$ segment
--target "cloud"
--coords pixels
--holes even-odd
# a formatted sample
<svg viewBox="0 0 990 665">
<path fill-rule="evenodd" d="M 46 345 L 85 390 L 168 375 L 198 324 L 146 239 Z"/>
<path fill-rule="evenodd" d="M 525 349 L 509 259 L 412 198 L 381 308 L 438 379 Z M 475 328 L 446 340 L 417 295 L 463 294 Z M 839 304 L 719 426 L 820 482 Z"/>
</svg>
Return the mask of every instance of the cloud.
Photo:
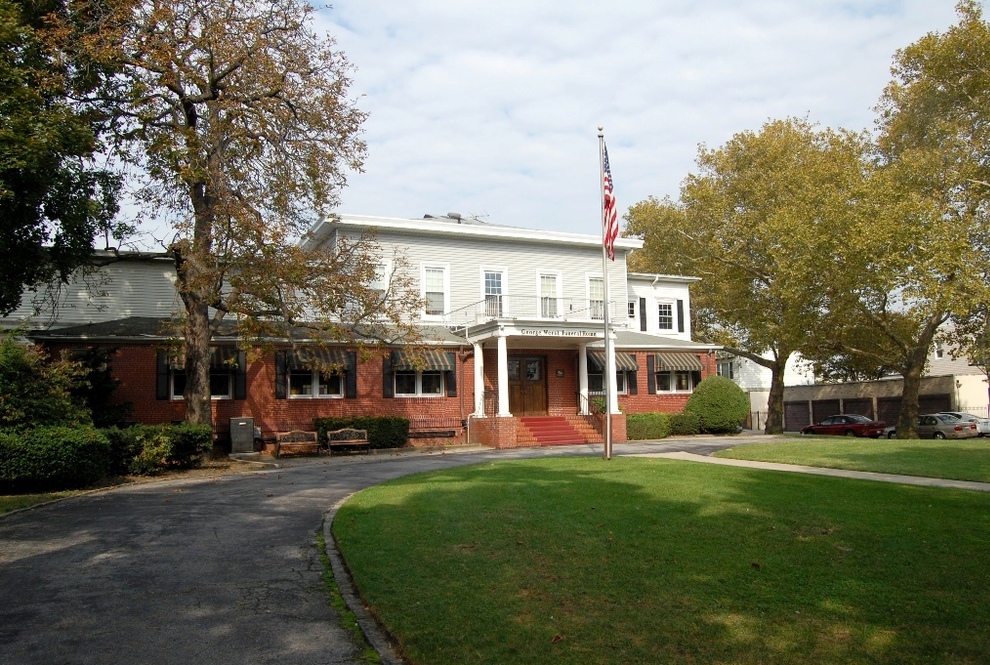
<svg viewBox="0 0 990 665">
<path fill-rule="evenodd" d="M 890 77 L 889 68 L 894 51 L 955 22 L 954 0 L 813 0 L 804 2 L 747 0 L 569 2 L 445 0 L 341 0 L 318 14 L 319 28 L 331 34 L 356 68 L 352 92 L 370 116 L 364 128 L 369 150 L 364 173 L 353 174 L 343 196 L 343 213 L 409 217 L 453 211 L 487 216 L 492 223 L 595 234 L 600 229 L 597 125 L 604 124 L 620 211 L 650 195 L 677 197 L 680 182 L 692 171 L 699 144 L 717 147 L 739 131 L 756 130 L 770 118 L 802 116 L 826 126 L 858 130 L 872 127 L 873 108 Z"/>
</svg>

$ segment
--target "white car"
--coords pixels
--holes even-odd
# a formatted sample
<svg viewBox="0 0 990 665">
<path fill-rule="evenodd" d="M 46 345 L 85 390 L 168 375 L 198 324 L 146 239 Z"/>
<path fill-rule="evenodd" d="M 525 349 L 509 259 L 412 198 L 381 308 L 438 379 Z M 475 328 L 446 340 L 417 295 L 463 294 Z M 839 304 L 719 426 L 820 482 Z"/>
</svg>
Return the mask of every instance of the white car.
<svg viewBox="0 0 990 665">
<path fill-rule="evenodd" d="M 966 422 L 972 422 L 976 424 L 978 436 L 982 437 L 990 434 L 990 419 L 978 417 L 971 414 L 960 412 L 939 412 L 939 413 L 952 416 Z"/>
</svg>

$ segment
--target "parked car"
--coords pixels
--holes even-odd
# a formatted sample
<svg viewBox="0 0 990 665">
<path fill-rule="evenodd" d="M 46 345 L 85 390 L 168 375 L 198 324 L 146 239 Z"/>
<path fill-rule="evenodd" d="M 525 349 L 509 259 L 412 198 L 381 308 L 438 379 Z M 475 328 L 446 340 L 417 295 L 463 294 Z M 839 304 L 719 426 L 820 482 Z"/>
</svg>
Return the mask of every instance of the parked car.
<svg viewBox="0 0 990 665">
<path fill-rule="evenodd" d="M 926 414 L 918 417 L 917 427 L 919 438 L 951 439 L 960 439 L 978 437 L 977 426 L 975 422 L 962 420 L 947 413 L 938 413 L 936 414 Z M 896 437 L 896 427 L 886 427 L 883 435 L 887 438 L 892 439 Z"/>
<path fill-rule="evenodd" d="M 971 422 L 976 424 L 978 436 L 984 436 L 990 434 L 990 418 L 983 418 L 966 413 L 960 412 L 938 412 L 942 414 L 953 416 L 965 422 Z"/>
<path fill-rule="evenodd" d="M 807 426 L 801 430 L 801 434 L 813 434 L 836 435 L 878 438 L 883 434 L 886 424 L 881 421 L 876 421 L 858 414 L 832 415 L 815 424 Z"/>
</svg>

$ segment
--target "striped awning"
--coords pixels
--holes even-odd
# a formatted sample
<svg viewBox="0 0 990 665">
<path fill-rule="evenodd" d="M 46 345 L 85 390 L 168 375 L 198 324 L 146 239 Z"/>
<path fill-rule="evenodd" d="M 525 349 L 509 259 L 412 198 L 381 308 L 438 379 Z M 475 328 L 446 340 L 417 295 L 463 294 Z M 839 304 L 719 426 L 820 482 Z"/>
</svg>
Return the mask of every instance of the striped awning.
<svg viewBox="0 0 990 665">
<path fill-rule="evenodd" d="M 674 370 L 701 371 L 705 368 L 701 361 L 695 354 L 684 352 L 658 352 L 655 357 L 656 359 L 656 371 Z"/>
<path fill-rule="evenodd" d="M 455 369 L 454 364 L 446 351 L 438 349 L 404 349 L 392 351 L 392 369 L 398 371 L 417 371 L 428 370 L 451 371 Z"/>
<path fill-rule="evenodd" d="M 638 366 L 636 356 L 630 353 L 615 352 L 616 371 L 638 371 Z M 590 367 L 598 371 L 604 371 L 606 366 L 605 352 L 602 350 L 588 350 L 587 354 Z"/>
<path fill-rule="evenodd" d="M 347 370 L 352 369 L 349 364 L 349 360 L 346 350 L 341 348 L 319 347 L 300 347 L 294 350 L 290 358 L 289 364 L 291 369 L 336 369 Z"/>
<path fill-rule="evenodd" d="M 210 365 L 211 369 L 227 369 L 236 368 L 238 363 L 238 349 L 233 346 L 210 347 Z M 179 348 L 170 353 L 170 368 L 176 370 L 184 370 L 185 352 L 185 348 Z"/>
</svg>

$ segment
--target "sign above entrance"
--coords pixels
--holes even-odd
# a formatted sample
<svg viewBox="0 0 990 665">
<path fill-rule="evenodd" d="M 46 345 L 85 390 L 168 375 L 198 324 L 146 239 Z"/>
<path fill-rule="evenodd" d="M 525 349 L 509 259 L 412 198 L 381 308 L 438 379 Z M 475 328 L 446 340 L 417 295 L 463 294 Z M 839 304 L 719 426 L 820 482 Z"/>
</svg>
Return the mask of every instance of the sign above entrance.
<svg viewBox="0 0 990 665">
<path fill-rule="evenodd" d="M 543 328 L 520 328 L 517 333 L 523 336 L 546 337 L 564 337 L 591 338 L 600 337 L 602 334 L 602 330 L 592 330 L 570 329 L 545 327 Z"/>
</svg>

